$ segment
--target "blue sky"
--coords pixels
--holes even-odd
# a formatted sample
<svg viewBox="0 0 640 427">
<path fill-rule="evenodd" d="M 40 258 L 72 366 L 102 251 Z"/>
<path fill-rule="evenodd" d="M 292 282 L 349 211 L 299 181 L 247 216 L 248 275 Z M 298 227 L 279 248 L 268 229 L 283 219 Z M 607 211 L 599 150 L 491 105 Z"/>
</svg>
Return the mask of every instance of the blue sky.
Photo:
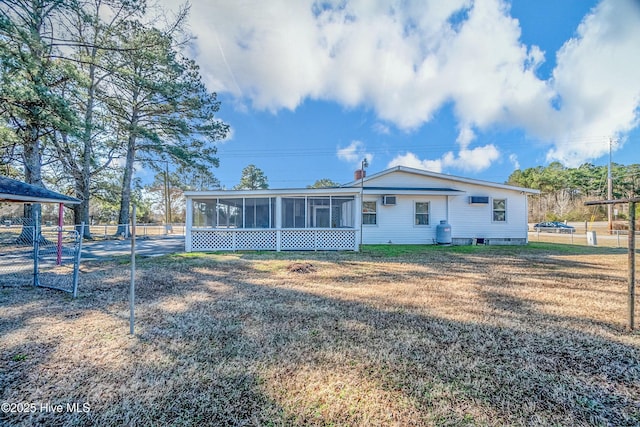
<svg viewBox="0 0 640 427">
<path fill-rule="evenodd" d="M 608 159 L 608 139 L 614 138 L 613 160 L 623 164 L 640 163 L 640 77 L 640 2 L 636 0 L 510 0 L 435 0 L 373 1 L 369 0 L 303 1 L 198 1 L 191 2 L 190 30 L 195 37 L 189 52 L 199 63 L 209 89 L 216 92 L 223 105 L 218 116 L 233 127 L 230 137 L 219 145 L 220 166 L 214 173 L 227 189 L 238 183 L 242 168 L 253 163 L 266 173 L 271 188 L 302 187 L 322 178 L 348 183 L 364 156 L 369 159 L 369 174 L 399 164 L 503 183 L 515 169 L 546 165 L 555 159 L 571 167 L 588 161 L 604 165 Z M 164 0 L 165 6 L 176 8 L 175 0 Z"/>
</svg>

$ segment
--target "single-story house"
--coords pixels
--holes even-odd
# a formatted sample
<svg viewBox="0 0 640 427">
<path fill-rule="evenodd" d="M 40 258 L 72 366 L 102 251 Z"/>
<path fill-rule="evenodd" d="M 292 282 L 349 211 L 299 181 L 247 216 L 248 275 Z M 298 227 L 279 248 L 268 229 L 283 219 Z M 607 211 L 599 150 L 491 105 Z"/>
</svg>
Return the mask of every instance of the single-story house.
<svg viewBox="0 0 640 427">
<path fill-rule="evenodd" d="M 399 166 L 368 176 L 362 171 L 357 171 L 353 181 L 339 187 L 315 189 L 218 190 L 185 192 L 187 203 L 186 234 L 185 251 L 254 250 L 358 250 L 361 244 L 497 244 L 526 244 L 528 240 L 528 196 L 539 192 L 536 190 Z"/>
</svg>

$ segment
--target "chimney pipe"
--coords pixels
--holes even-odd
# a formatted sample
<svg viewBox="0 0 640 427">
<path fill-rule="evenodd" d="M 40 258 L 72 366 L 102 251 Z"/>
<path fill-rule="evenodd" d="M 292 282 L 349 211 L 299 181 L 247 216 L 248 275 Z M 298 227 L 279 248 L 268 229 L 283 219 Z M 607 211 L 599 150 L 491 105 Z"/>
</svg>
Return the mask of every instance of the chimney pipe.
<svg viewBox="0 0 640 427">
<path fill-rule="evenodd" d="M 357 181 L 363 179 L 365 176 L 366 178 L 366 170 L 362 169 L 356 169 L 354 173 L 354 180 Z"/>
</svg>

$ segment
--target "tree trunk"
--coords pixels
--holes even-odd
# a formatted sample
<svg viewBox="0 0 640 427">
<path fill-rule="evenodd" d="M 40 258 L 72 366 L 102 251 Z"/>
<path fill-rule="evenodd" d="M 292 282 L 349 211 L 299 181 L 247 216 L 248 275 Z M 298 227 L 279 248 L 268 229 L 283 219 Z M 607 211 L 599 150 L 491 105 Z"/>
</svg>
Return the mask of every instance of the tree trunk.
<svg viewBox="0 0 640 427">
<path fill-rule="evenodd" d="M 84 122 L 82 165 L 81 163 L 82 171 L 80 178 L 81 182 L 77 183 L 78 190 L 78 195 L 82 202 L 74 208 L 74 221 L 77 230 L 81 223 L 85 223 L 83 238 L 88 239 L 92 239 L 90 231 L 90 216 L 89 212 L 91 191 L 90 190 L 90 182 L 92 173 L 91 168 L 93 153 L 93 142 L 92 138 L 93 128 L 93 113 L 95 94 L 95 65 L 93 65 L 96 54 L 96 48 L 94 48 L 92 54 L 92 64 L 89 68 L 89 72 L 90 84 L 87 90 L 87 98 Z"/>
<path fill-rule="evenodd" d="M 132 130 L 129 136 L 125 168 L 123 175 L 122 189 L 120 207 L 118 219 L 118 227 L 116 233 L 117 236 L 129 237 L 129 226 L 130 215 L 129 213 L 131 201 L 131 185 L 133 174 L 133 169 L 135 157 L 135 147 L 136 137 Z"/>
<path fill-rule="evenodd" d="M 90 224 L 89 219 L 89 203 L 88 199 L 82 199 L 81 203 L 76 205 L 72 207 L 74 219 L 74 224 L 77 232 L 80 232 L 81 224 L 84 222 L 85 225 L 82 238 L 92 240 L 92 237 L 89 228 Z"/>
<path fill-rule="evenodd" d="M 41 169 L 40 148 L 39 144 L 38 131 L 35 126 L 30 126 L 28 131 L 30 140 L 24 147 L 24 151 L 25 181 L 30 184 L 44 188 L 42 180 Z M 33 243 L 34 227 L 36 227 L 36 231 L 40 229 L 41 213 L 41 206 L 38 202 L 34 204 L 24 204 L 24 215 L 27 221 L 23 225 L 21 233 L 18 238 L 18 242 L 28 244 Z"/>
</svg>

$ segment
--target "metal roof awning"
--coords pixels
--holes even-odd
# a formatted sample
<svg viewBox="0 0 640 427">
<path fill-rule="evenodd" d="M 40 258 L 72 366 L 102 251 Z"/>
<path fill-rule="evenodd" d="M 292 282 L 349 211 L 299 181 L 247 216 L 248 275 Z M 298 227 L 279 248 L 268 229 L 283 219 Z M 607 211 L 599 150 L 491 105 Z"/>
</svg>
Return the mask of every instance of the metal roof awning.
<svg viewBox="0 0 640 427">
<path fill-rule="evenodd" d="M 185 191 L 183 195 L 187 198 L 210 198 L 214 197 L 223 198 L 246 197 L 264 197 L 287 196 L 293 197 L 298 196 L 318 196 L 341 195 L 352 195 L 359 194 L 361 188 L 330 187 L 332 188 L 313 188 L 269 189 L 245 190 L 220 190 L 198 191 Z"/>
<path fill-rule="evenodd" d="M 0 202 L 27 203 L 61 203 L 74 205 L 82 202 L 79 199 L 59 193 L 40 187 L 22 182 L 8 177 L 0 176 Z"/>
</svg>

